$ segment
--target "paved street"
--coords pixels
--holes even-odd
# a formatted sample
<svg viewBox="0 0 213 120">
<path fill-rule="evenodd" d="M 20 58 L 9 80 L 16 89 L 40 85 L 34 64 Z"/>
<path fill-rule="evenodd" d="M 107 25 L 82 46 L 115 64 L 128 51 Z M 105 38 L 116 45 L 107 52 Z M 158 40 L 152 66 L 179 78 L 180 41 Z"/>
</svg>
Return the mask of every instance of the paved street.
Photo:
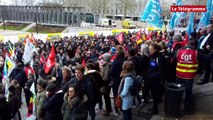
<svg viewBox="0 0 213 120">
<path fill-rule="evenodd" d="M 194 114 L 192 115 L 186 115 L 179 117 L 169 117 L 165 115 L 163 107 L 164 109 L 164 104 L 163 102 L 159 104 L 159 114 L 154 116 L 149 114 L 147 114 L 147 109 L 152 107 L 152 102 L 150 102 L 147 104 L 143 104 L 143 105 L 140 110 L 138 107 L 132 109 L 133 113 L 133 120 L 174 120 L 213 120 L 213 113 L 212 115 L 213 110 L 212 109 L 213 105 L 212 101 L 213 97 L 213 87 L 212 89 L 213 83 L 211 82 L 202 86 L 197 86 L 199 85 L 194 84 L 194 92 L 193 92 L 195 99 L 196 103 L 195 101 L 196 110 Z M 112 112 L 110 115 L 111 116 L 103 116 L 101 115 L 101 111 L 98 111 L 96 115 L 96 120 L 122 120 L 122 114 L 121 114 L 117 116 Z M 25 102 L 24 103 L 21 109 L 21 113 L 23 120 L 27 119 L 26 118 L 27 110 Z M 182 103 L 182 107 L 183 109 L 183 105 Z"/>
<path fill-rule="evenodd" d="M 2 28 L 0 31 L 0 35 L 11 36 L 17 36 L 18 35 L 28 33 L 26 32 L 17 31 L 7 30 L 2 30 Z"/>
</svg>

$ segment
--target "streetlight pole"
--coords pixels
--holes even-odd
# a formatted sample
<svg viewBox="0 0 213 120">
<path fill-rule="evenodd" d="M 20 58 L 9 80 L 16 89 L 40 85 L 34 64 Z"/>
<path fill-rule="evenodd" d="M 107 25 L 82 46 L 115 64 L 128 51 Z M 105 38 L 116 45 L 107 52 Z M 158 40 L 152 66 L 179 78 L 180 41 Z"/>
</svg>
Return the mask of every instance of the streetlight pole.
<svg viewBox="0 0 213 120">
<path fill-rule="evenodd" d="M 3 17 L 3 28 L 5 32 L 5 21 Z"/>
<path fill-rule="evenodd" d="M 36 34 L 38 34 L 38 6 L 35 7 L 37 7 L 36 10 L 36 18 L 35 16 L 36 22 Z"/>
<path fill-rule="evenodd" d="M 3 28 L 5 32 L 5 22 L 6 10 L 6 3 L 4 2 L 3 8 L 4 12 L 3 10 L 3 17 L 2 15 L 3 19 Z"/>
<path fill-rule="evenodd" d="M 116 13 L 115 20 L 118 14 L 117 7 L 118 7 L 118 3 L 116 1 L 115 8 L 116 6 L 116 11 L 115 11 Z"/>
</svg>

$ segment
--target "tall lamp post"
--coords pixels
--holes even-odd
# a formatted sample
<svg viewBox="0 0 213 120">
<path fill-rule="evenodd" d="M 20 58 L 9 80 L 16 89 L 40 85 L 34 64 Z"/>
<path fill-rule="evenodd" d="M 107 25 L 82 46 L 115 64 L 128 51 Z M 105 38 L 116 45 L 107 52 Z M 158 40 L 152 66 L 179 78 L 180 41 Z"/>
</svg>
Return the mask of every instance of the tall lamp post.
<svg viewBox="0 0 213 120">
<path fill-rule="evenodd" d="M 35 17 L 36 21 L 35 19 L 36 25 L 36 34 L 38 34 L 38 7 L 40 6 L 36 6 L 36 16 Z"/>
<path fill-rule="evenodd" d="M 5 23 L 6 11 L 6 3 L 4 1 L 3 10 L 3 17 L 2 15 L 3 21 L 3 28 L 5 32 Z"/>
<path fill-rule="evenodd" d="M 116 13 L 115 20 L 117 15 L 118 15 L 118 11 L 117 8 L 119 4 L 119 3 L 116 2 L 115 4 L 116 6 L 115 5 L 116 9 L 116 11 L 115 11 Z"/>
</svg>

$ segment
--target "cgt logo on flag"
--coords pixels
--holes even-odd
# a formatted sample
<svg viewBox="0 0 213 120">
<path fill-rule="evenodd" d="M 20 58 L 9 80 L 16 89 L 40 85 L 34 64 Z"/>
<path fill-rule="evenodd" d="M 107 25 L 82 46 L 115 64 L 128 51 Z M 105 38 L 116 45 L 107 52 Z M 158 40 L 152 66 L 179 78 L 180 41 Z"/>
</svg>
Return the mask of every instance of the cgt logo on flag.
<svg viewBox="0 0 213 120">
<path fill-rule="evenodd" d="M 53 43 L 51 51 L 48 58 L 46 63 L 44 67 L 45 73 L 48 73 L 55 64 L 55 58 L 56 54 L 55 56 L 54 44 Z"/>
<path fill-rule="evenodd" d="M 124 39 L 123 32 L 122 32 L 115 38 L 118 40 L 119 44 L 122 44 Z"/>
</svg>

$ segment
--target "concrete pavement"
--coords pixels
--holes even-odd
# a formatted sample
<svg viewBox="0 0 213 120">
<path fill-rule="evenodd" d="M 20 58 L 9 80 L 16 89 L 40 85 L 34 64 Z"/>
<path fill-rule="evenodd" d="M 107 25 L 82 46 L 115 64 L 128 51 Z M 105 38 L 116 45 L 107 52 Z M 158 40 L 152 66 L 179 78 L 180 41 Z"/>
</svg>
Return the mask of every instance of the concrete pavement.
<svg viewBox="0 0 213 120">
<path fill-rule="evenodd" d="M 147 114 L 147 109 L 152 107 L 152 102 L 146 103 L 148 104 L 143 104 L 141 108 L 140 109 L 137 107 L 132 109 L 133 116 L 133 120 L 213 120 L 213 86 L 212 88 L 213 84 L 211 81 L 210 83 L 200 86 L 194 84 L 193 94 L 195 103 L 195 113 L 191 115 L 186 115 L 179 117 L 169 117 L 165 115 L 164 110 L 164 104 L 163 102 L 159 104 L 159 113 L 160 114 L 156 115 Z M 118 114 L 120 115 L 115 115 L 113 111 L 109 116 L 103 116 L 101 113 L 101 111 L 98 111 L 96 115 L 96 120 L 122 120 L 122 113 Z M 21 108 L 21 112 L 22 118 L 24 120 L 26 119 L 27 109 L 26 104 L 24 103 Z M 182 103 L 184 101 L 183 99 Z"/>
</svg>

